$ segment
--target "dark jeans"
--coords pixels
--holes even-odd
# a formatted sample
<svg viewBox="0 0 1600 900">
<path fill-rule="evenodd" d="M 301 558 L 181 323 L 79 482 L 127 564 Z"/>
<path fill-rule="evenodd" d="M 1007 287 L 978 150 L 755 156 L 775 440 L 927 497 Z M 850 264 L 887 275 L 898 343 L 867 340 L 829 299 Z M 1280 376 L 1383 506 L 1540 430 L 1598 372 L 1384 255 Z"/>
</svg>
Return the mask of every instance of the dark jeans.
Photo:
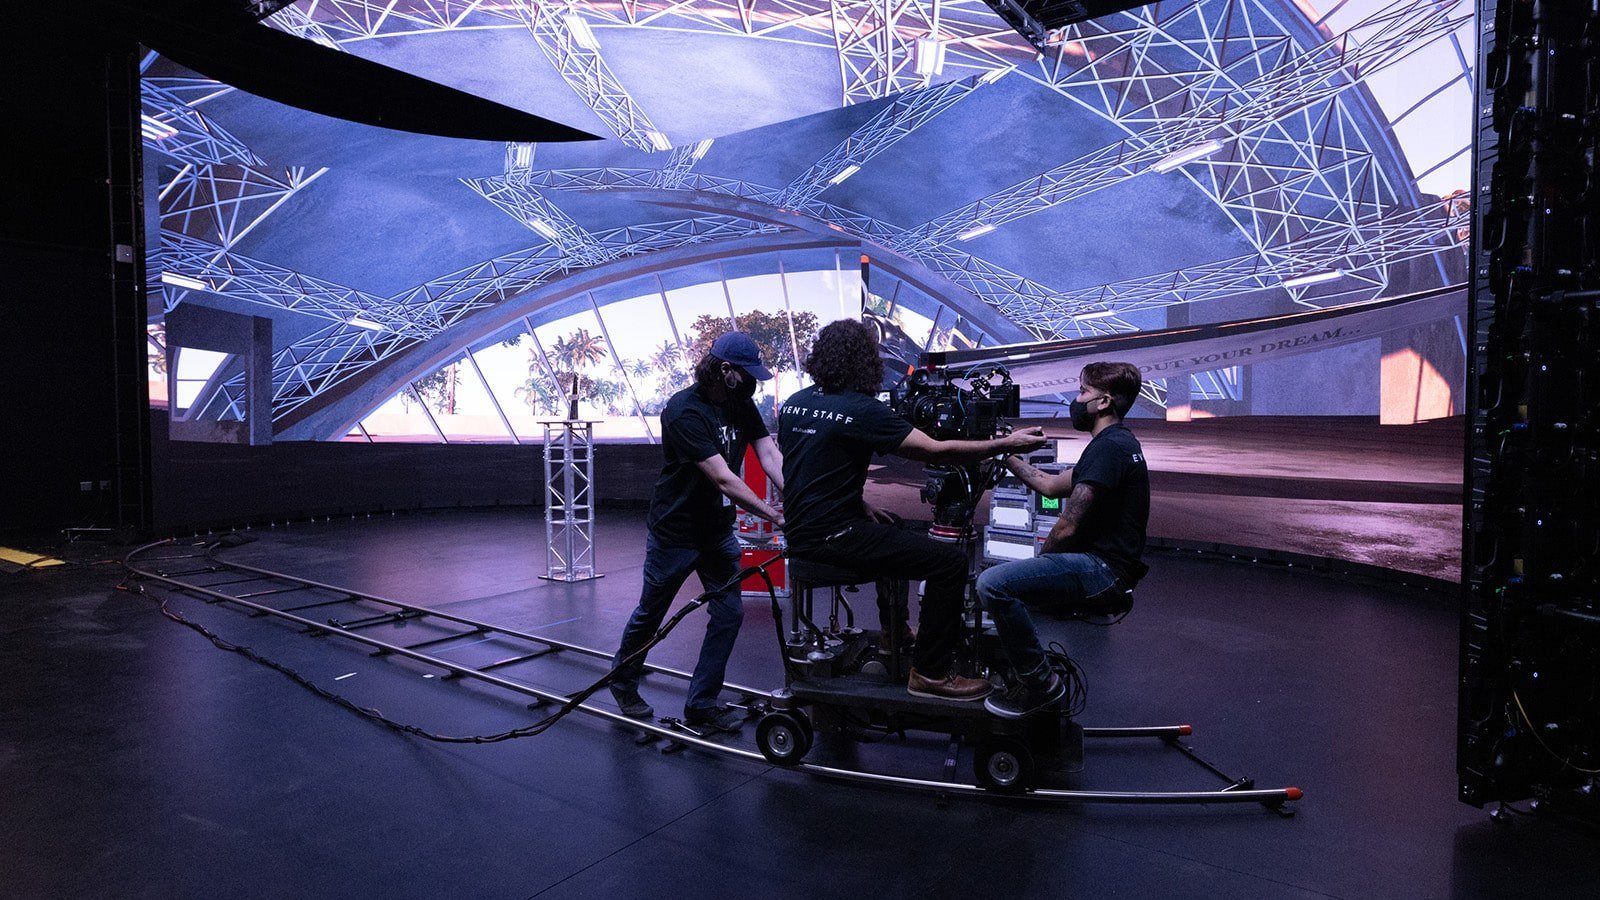
<svg viewBox="0 0 1600 900">
<path fill-rule="evenodd" d="M 1107 592 L 1120 589 L 1120 583 L 1106 563 L 1091 553 L 1046 553 L 1036 558 L 1004 563 L 987 569 L 979 576 L 976 585 L 979 601 L 994 620 L 1000 641 L 1013 668 L 1022 680 L 1037 685 L 1049 678 L 1048 664 L 1028 610 L 1029 606 L 1069 612 L 1090 601 L 1102 599 Z"/>
<path fill-rule="evenodd" d="M 969 564 L 965 552 L 955 545 L 934 540 L 925 533 L 864 520 L 818 545 L 790 551 L 792 556 L 856 570 L 880 579 L 926 580 L 912 662 L 919 673 L 936 679 L 949 674 L 960 639 L 962 605 Z"/>
<path fill-rule="evenodd" d="M 698 547 L 663 546 L 652 533 L 647 538 L 643 588 L 639 604 L 625 627 L 619 648 L 613 660 L 614 667 L 642 647 L 659 629 L 670 604 L 692 571 L 697 574 L 705 591 L 726 583 L 737 573 L 740 551 L 736 537 L 731 531 L 721 543 Z M 699 657 L 690 680 L 686 710 L 714 708 L 724 683 L 726 666 L 742 623 L 742 597 L 738 583 L 708 601 L 709 618 Z M 643 674 L 644 658 L 642 654 L 618 672 L 612 682 L 615 687 L 636 690 Z"/>
</svg>

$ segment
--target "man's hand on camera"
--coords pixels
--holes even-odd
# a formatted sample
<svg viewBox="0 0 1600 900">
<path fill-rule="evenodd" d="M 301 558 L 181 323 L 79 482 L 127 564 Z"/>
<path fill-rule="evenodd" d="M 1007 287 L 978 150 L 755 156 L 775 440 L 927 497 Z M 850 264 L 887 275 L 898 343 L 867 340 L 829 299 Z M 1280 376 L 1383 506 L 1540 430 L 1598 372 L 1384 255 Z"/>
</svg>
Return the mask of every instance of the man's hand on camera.
<svg viewBox="0 0 1600 900">
<path fill-rule="evenodd" d="M 1000 439 L 1002 449 L 1008 452 L 1029 452 L 1042 446 L 1047 442 L 1042 427 L 1036 426 L 1027 428 L 1014 431 Z"/>
</svg>

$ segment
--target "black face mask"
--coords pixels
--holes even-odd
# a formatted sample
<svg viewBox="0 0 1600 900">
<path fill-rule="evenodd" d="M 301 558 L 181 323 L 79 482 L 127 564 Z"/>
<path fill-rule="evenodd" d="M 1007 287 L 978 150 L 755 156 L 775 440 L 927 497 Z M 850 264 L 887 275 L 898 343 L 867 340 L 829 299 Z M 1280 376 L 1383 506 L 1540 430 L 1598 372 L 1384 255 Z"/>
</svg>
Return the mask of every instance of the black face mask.
<svg viewBox="0 0 1600 900">
<path fill-rule="evenodd" d="M 1075 399 L 1069 403 L 1069 411 L 1072 427 L 1078 431 L 1087 432 L 1092 430 L 1096 420 L 1096 416 L 1088 410 L 1086 402 Z"/>
<path fill-rule="evenodd" d="M 740 378 L 735 384 L 724 382 L 730 399 L 745 400 L 752 399 L 756 391 L 757 383 L 753 377 Z"/>
</svg>

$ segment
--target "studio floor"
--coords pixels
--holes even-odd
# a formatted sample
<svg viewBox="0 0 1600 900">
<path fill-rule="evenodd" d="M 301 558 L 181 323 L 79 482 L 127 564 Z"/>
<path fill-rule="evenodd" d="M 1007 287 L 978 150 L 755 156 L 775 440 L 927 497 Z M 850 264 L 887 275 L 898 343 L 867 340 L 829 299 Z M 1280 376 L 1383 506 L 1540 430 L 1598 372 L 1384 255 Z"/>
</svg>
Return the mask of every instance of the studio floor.
<svg viewBox="0 0 1600 900">
<path fill-rule="evenodd" d="M 63 567 L 0 576 L 0 895 L 22 897 L 609 897 L 836 896 L 919 897 L 1102 896 L 1331 897 L 1592 896 L 1600 877 L 1596 839 L 1537 817 L 1500 824 L 1455 800 L 1456 597 L 1446 592 L 1358 584 L 1301 571 L 1160 551 L 1126 621 L 1111 628 L 1043 621 L 1088 673 L 1087 726 L 1192 723 L 1192 746 L 1233 773 L 1306 791 L 1291 820 L 1250 804 L 1183 807 L 1046 806 L 996 799 L 951 799 L 840 783 L 692 749 L 669 755 L 596 718 L 572 716 L 541 736 L 489 744 L 442 744 L 390 732 L 159 615 L 158 603 L 384 716 L 446 735 L 494 735 L 537 719 L 520 697 L 486 686 L 431 677 L 437 671 L 181 594 L 119 592 L 121 548 L 77 544 Z M 536 509 L 416 513 L 275 526 L 223 557 L 609 651 L 637 598 L 643 554 L 643 513 L 601 510 L 595 582 L 544 582 L 544 526 Z M 1211 790 L 1218 780 L 1157 742 L 1090 743 L 1083 790 Z M 750 601 L 728 678 L 772 688 L 783 681 L 768 606 Z M 567 692 L 598 676 L 604 667 L 537 660 L 506 670 L 507 676 Z M 651 654 L 657 664 L 691 668 L 702 626 L 692 618 Z M 871 753 L 938 778 L 925 746 L 887 741 Z M 673 687 L 652 676 L 643 687 L 661 715 L 678 715 Z M 493 654 L 493 643 L 459 652 Z"/>
</svg>

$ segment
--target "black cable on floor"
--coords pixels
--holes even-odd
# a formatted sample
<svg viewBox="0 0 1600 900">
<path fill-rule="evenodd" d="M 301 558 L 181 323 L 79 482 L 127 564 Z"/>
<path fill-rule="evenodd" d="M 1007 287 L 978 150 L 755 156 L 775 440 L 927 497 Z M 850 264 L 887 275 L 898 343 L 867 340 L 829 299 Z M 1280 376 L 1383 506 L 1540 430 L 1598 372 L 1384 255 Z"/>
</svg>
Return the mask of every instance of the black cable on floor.
<svg viewBox="0 0 1600 900">
<path fill-rule="evenodd" d="M 758 574 L 765 582 L 775 608 L 777 604 L 774 584 L 765 569 L 769 562 L 742 569 L 729 581 L 719 587 L 705 591 L 688 602 L 641 647 L 589 686 L 570 696 L 554 713 L 534 723 L 504 732 L 490 735 L 455 736 L 434 733 L 420 727 L 392 720 L 374 708 L 360 706 L 347 698 L 319 686 L 290 667 L 261 655 L 249 647 L 228 641 L 203 626 L 169 609 L 165 598 L 156 599 L 158 610 L 163 616 L 200 633 L 220 649 L 236 653 L 279 672 L 316 695 L 394 731 L 436 742 L 483 744 L 539 735 L 577 708 L 587 699 L 609 683 L 621 669 L 641 657 L 658 644 L 690 613 L 706 604 L 710 597 L 737 586 L 747 577 Z M 117 589 L 143 594 L 143 590 L 124 581 Z"/>
</svg>

